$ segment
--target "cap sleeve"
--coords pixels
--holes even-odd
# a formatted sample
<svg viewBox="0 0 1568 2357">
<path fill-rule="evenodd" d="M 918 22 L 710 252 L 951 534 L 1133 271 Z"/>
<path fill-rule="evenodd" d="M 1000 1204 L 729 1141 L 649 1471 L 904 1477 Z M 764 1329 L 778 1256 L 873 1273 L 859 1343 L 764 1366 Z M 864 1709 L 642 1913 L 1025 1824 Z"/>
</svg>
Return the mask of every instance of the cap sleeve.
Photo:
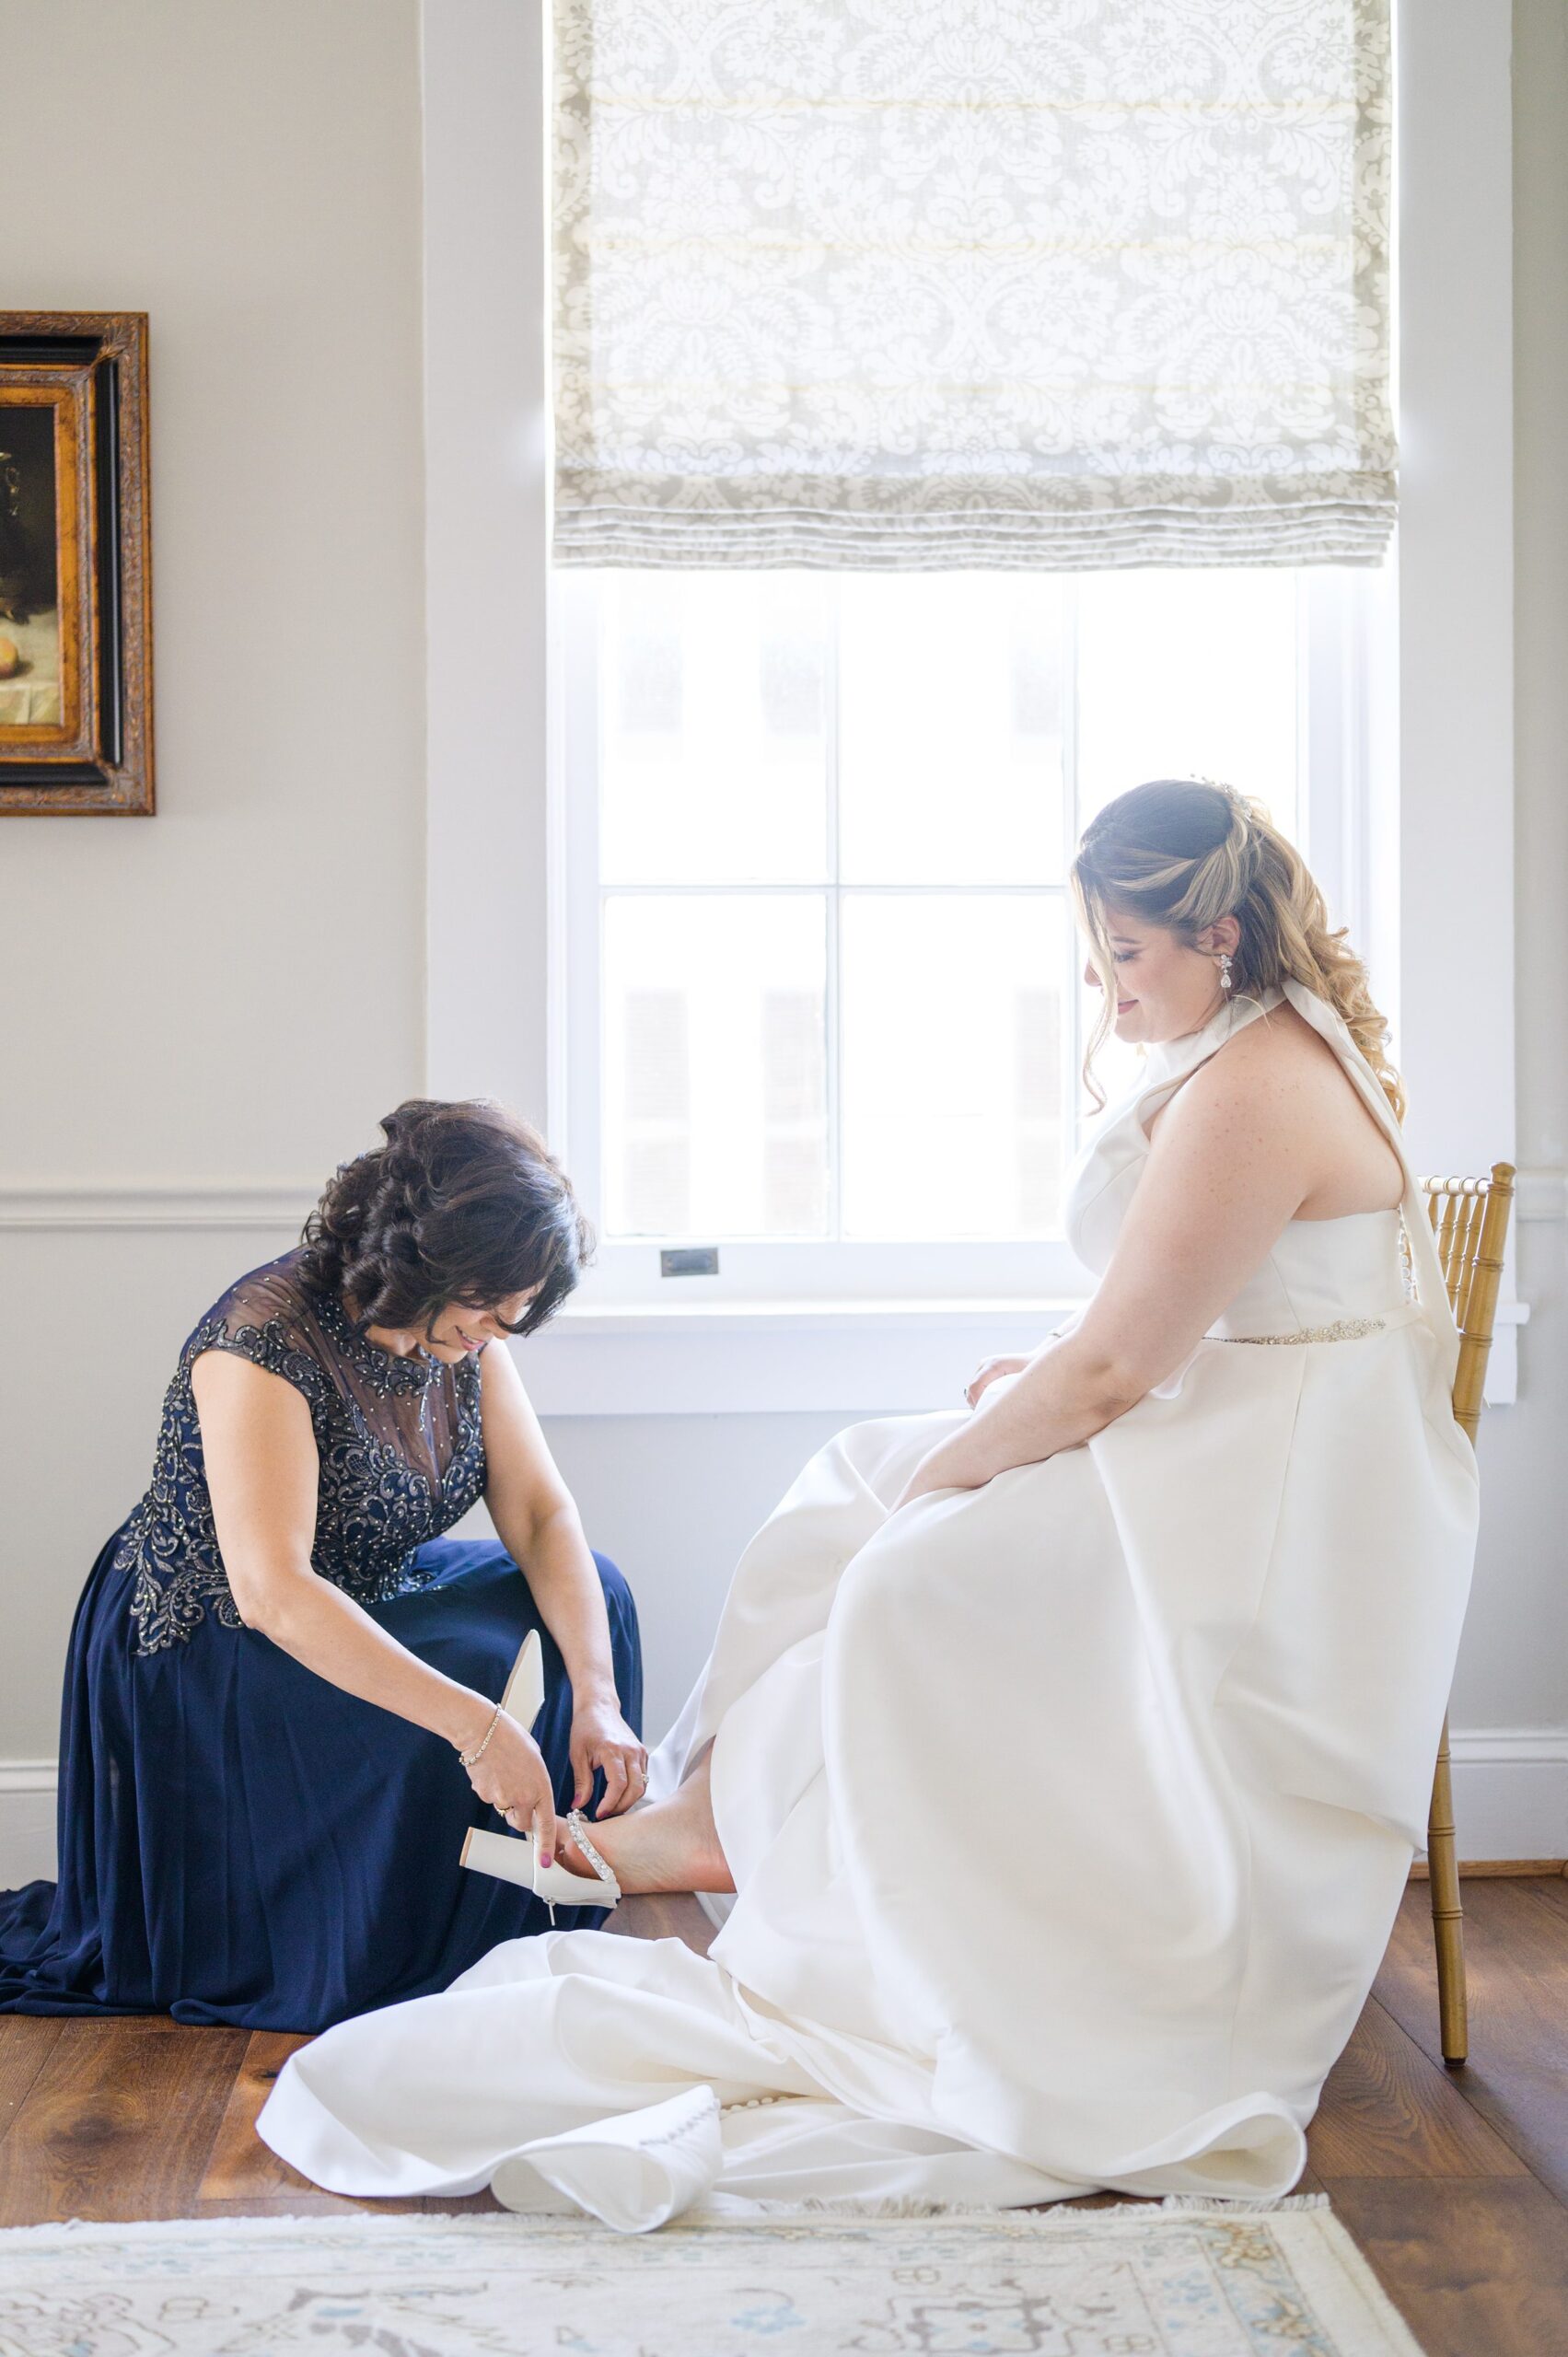
<svg viewBox="0 0 1568 2357">
<path fill-rule="evenodd" d="M 315 1407 L 325 1406 L 334 1387 L 321 1358 L 319 1329 L 298 1284 L 287 1271 L 269 1266 L 241 1278 L 215 1306 L 187 1342 L 183 1357 L 186 1368 L 207 1351 L 218 1351 L 243 1358 L 290 1383 Z"/>
</svg>

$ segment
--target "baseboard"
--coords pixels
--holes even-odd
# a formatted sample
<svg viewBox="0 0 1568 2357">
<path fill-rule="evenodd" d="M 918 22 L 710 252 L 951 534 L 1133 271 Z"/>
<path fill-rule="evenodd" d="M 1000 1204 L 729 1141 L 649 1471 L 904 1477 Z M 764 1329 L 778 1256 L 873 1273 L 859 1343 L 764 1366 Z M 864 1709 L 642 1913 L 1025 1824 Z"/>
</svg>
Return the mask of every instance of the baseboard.
<svg viewBox="0 0 1568 2357">
<path fill-rule="evenodd" d="M 1458 1861 L 1457 1869 L 1462 1877 L 1469 1879 L 1514 1876 L 1534 1877 L 1568 1876 L 1568 1861 L 1562 1858 Z M 1428 1882 L 1431 1878 L 1429 1864 L 1423 1855 L 1412 1862 L 1408 1879 L 1411 1882 Z"/>
<path fill-rule="evenodd" d="M 1461 1859 L 1481 1869 L 1489 1864 L 1511 1864 L 1521 1870 L 1537 1862 L 1568 1858 L 1568 1727 L 1539 1727 L 1520 1729 L 1454 1729 L 1450 1740 L 1457 1842 Z"/>
<path fill-rule="evenodd" d="M 54 1876 L 56 1856 L 55 1829 L 56 1762 L 52 1759 L 0 1761 L 0 1889 L 13 1889 L 31 1880 Z"/>
<path fill-rule="evenodd" d="M 1562 1871 L 1568 1855 L 1568 1728 L 1454 1730 L 1450 1738 L 1456 1818 L 1461 1871 L 1475 1874 L 1547 1874 Z M 52 1760 L 0 1760 L 0 1890 L 54 1874 L 56 1762 Z M 1411 1875 L 1425 1875 L 1424 1858 L 1419 1858 Z"/>
</svg>

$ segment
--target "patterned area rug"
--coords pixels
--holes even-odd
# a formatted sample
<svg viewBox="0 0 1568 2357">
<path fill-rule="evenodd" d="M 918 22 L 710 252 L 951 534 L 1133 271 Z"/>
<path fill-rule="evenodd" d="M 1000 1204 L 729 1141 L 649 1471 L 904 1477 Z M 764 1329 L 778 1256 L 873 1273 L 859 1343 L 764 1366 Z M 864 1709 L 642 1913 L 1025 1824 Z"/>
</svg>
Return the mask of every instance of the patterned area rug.
<svg viewBox="0 0 1568 2357">
<path fill-rule="evenodd" d="M 887 2216 L 821 2210 L 682 2220 L 651 2235 L 621 2237 L 581 2218 L 365 2215 L 30 2228 L 0 2233 L 0 2351 L 38 2357 L 743 2357 L 752 2351 L 880 2357 L 1421 2357 L 1413 2340 L 1320 2195 L 1255 2212 L 1190 2201 L 1082 2212 L 956 2212 Z"/>
</svg>

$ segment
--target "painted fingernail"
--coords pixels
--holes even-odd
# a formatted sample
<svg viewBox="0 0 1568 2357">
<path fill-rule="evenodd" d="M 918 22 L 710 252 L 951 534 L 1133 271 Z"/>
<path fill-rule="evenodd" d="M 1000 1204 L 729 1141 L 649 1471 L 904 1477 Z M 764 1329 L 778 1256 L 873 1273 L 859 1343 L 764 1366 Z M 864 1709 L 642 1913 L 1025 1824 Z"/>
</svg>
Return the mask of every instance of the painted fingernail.
<svg viewBox="0 0 1568 2357">
<path fill-rule="evenodd" d="M 542 1854 L 542 1863 L 545 1867 L 551 1866 L 553 1861 L 551 1852 L 545 1851 Z"/>
</svg>

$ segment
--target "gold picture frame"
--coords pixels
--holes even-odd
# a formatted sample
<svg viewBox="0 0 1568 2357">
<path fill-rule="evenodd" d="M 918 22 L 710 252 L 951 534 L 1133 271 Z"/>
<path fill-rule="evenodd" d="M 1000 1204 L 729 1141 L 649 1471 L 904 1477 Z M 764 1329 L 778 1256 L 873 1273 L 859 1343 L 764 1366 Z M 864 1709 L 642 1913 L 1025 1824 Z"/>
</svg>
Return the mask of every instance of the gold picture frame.
<svg viewBox="0 0 1568 2357">
<path fill-rule="evenodd" d="M 143 313 L 0 313 L 0 815 L 150 815 L 154 809 L 147 413 L 147 320 Z"/>
</svg>

